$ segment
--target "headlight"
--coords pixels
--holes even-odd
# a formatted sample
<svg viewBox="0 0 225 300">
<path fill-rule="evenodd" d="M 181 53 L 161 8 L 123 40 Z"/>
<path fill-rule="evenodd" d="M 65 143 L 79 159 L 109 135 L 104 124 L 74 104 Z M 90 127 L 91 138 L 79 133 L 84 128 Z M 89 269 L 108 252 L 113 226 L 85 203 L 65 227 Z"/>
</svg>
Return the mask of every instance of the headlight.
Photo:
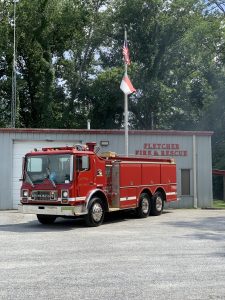
<svg viewBox="0 0 225 300">
<path fill-rule="evenodd" d="M 23 190 L 22 193 L 22 197 L 28 197 L 29 193 L 28 190 Z"/>
<path fill-rule="evenodd" d="M 69 196 L 68 192 L 69 191 L 62 191 L 62 198 L 68 198 L 68 194 Z"/>
</svg>

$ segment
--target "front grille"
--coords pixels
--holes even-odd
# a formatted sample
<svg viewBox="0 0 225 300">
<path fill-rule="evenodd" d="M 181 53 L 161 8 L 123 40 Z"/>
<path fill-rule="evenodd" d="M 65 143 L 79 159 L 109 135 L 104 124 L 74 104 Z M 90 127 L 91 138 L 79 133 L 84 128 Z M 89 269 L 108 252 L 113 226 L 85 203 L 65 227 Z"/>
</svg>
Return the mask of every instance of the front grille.
<svg viewBox="0 0 225 300">
<path fill-rule="evenodd" d="M 31 197 L 32 200 L 39 201 L 53 201 L 57 200 L 57 192 L 55 191 L 33 191 Z"/>
</svg>

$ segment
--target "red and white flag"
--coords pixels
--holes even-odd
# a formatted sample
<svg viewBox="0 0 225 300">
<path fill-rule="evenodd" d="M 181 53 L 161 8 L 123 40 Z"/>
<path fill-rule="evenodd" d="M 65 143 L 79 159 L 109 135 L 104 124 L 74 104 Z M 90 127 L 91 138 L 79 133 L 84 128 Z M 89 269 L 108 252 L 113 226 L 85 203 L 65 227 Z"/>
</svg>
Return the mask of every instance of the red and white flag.
<svg viewBox="0 0 225 300">
<path fill-rule="evenodd" d="M 120 88 L 124 93 L 124 94 L 128 95 L 134 92 L 136 92 L 136 90 L 133 86 L 128 76 L 129 75 L 124 75 L 124 76 L 121 83 Z"/>
<path fill-rule="evenodd" d="M 123 47 L 123 55 L 125 64 L 130 65 L 130 61 L 129 52 L 127 41 L 125 39 Z"/>
</svg>

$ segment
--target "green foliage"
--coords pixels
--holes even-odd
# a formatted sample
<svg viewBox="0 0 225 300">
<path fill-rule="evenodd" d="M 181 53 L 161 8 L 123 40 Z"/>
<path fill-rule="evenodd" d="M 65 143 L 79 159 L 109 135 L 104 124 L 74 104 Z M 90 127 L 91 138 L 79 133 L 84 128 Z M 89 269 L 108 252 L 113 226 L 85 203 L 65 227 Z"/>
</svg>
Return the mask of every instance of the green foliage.
<svg viewBox="0 0 225 300">
<path fill-rule="evenodd" d="M 91 128 L 123 128 L 123 93 L 118 89 L 124 73 L 122 54 L 122 47 L 124 36 L 124 25 L 127 24 L 130 54 L 132 63 L 128 68 L 128 73 L 138 93 L 129 97 L 129 125 L 131 129 L 214 130 L 213 151 L 214 167 L 225 168 L 225 129 L 224 117 L 225 107 L 224 101 L 225 63 L 225 30 L 224 15 L 225 1 L 181 0 L 67 0 L 20 0 L 16 5 L 17 90 L 18 116 L 17 127 L 85 128 L 87 119 L 91 119 Z M 0 126 L 5 127 L 10 126 L 11 98 L 11 82 L 13 51 L 13 2 L 9 0 L 1 0 L 0 5 Z"/>
<path fill-rule="evenodd" d="M 90 108 L 89 117 L 92 121 L 92 128 L 121 128 L 123 111 L 123 101 L 121 100 L 123 96 L 122 92 L 118 89 L 121 79 L 121 73 L 124 71 L 120 68 L 114 68 L 103 71 L 93 83 L 90 89 L 88 97 L 90 100 Z"/>
<path fill-rule="evenodd" d="M 213 203 L 213 208 L 220 209 L 225 209 L 225 201 L 223 200 L 214 200 Z"/>
<path fill-rule="evenodd" d="M 152 116 L 154 116 L 154 127 L 165 129 L 193 129 L 197 127 L 204 111 L 205 105 L 212 100 L 210 92 L 211 88 L 207 78 L 207 73 L 211 67 L 210 63 L 215 55 L 215 45 L 221 41 L 221 32 L 218 33 L 220 22 L 216 19 L 212 22 L 212 17 L 206 18 L 202 12 L 203 7 L 195 1 L 141 1 L 122 1 L 118 0 L 114 2 L 115 8 L 113 12 L 112 20 L 115 16 L 116 7 L 118 12 L 114 28 L 123 28 L 124 23 L 128 24 L 129 31 L 130 45 L 133 59 L 139 67 L 133 78 L 135 84 L 141 91 L 141 98 L 131 103 L 130 108 L 132 112 L 134 128 L 145 129 L 150 129 L 152 122 Z M 117 54 L 119 46 L 117 41 L 122 41 L 122 30 L 117 30 L 111 39 L 111 43 L 115 46 L 115 58 Z M 200 51 L 195 51 L 197 47 Z"/>
</svg>

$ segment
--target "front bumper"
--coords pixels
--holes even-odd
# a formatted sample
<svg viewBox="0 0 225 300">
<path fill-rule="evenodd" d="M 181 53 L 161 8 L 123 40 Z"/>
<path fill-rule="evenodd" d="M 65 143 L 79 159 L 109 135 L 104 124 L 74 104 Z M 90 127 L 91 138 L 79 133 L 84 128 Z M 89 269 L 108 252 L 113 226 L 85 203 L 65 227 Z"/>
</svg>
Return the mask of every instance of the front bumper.
<svg viewBox="0 0 225 300">
<path fill-rule="evenodd" d="M 60 206 L 40 205 L 25 205 L 19 204 L 18 207 L 19 212 L 25 214 L 36 214 L 47 215 L 66 216 L 79 216 L 87 214 L 87 210 L 85 205 L 69 206 Z"/>
</svg>

